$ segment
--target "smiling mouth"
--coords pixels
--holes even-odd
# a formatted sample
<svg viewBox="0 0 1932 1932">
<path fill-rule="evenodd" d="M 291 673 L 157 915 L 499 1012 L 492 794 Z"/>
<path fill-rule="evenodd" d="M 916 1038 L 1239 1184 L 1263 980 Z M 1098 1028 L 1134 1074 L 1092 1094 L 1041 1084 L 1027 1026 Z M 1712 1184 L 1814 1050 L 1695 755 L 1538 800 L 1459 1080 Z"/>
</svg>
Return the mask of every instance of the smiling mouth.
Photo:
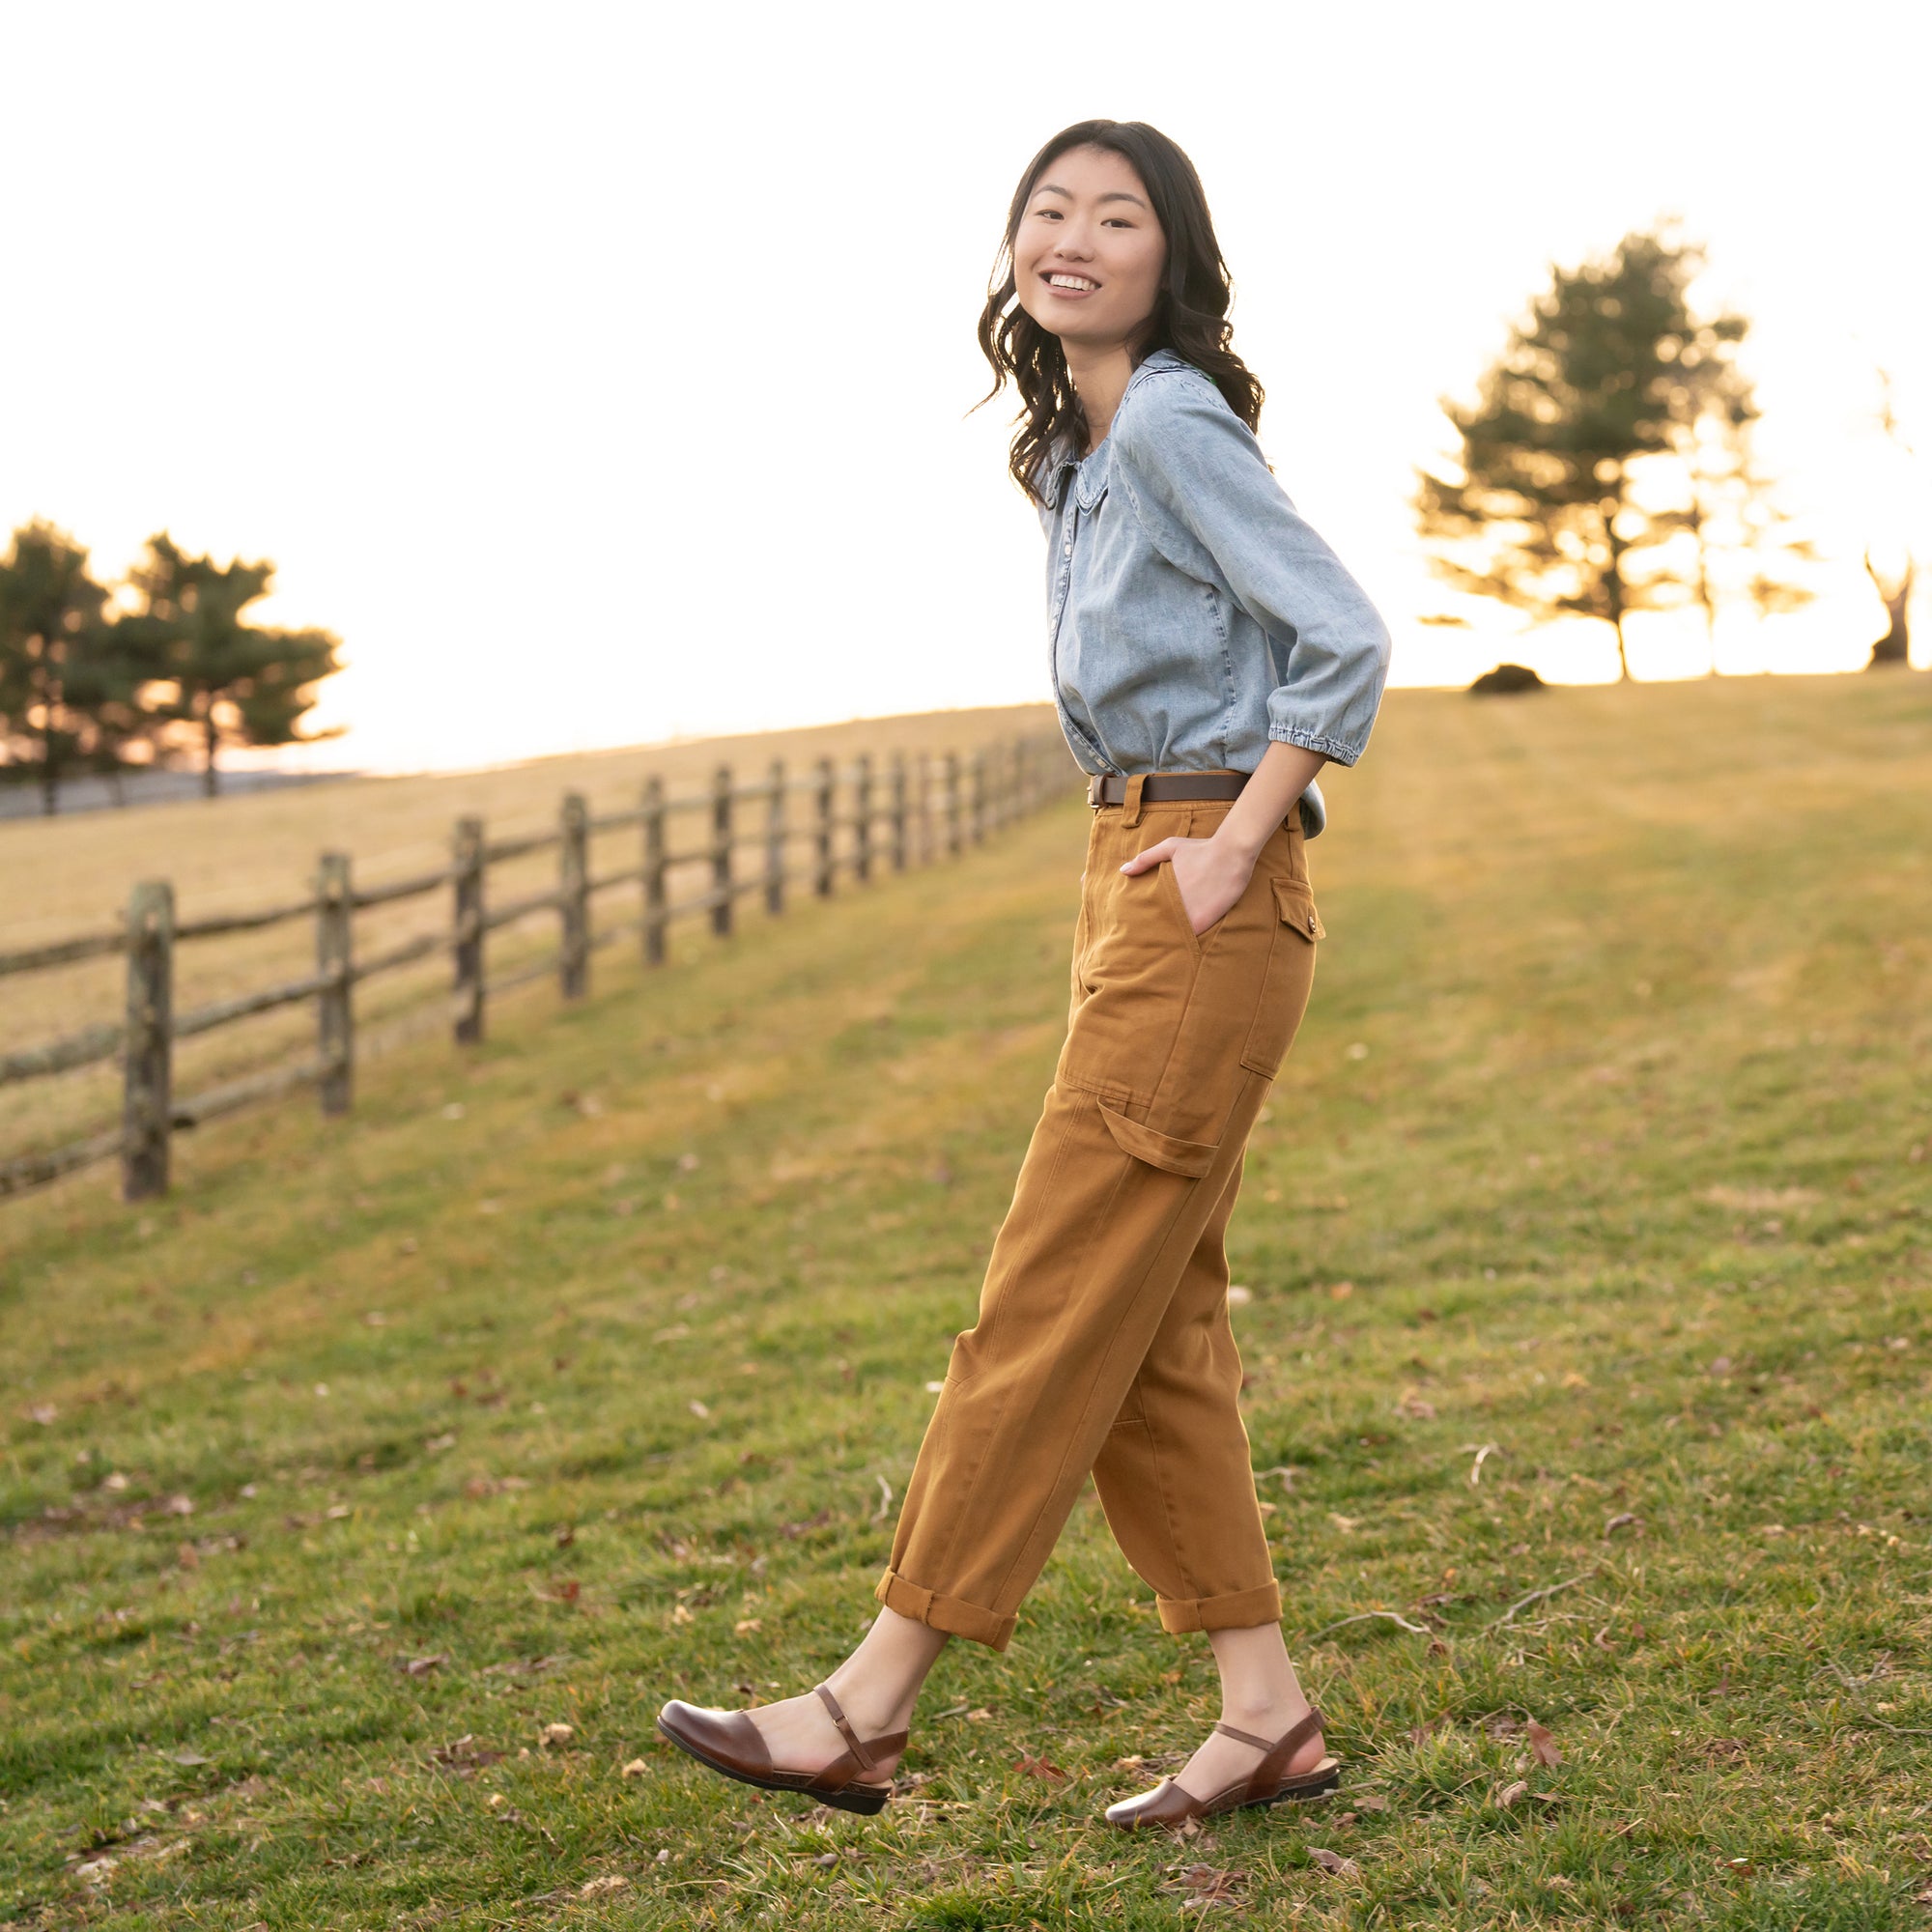
<svg viewBox="0 0 1932 1932">
<path fill-rule="evenodd" d="M 1045 277 L 1050 287 L 1065 293 L 1075 294 L 1087 294 L 1096 292 L 1099 284 L 1088 278 L 1073 274 L 1054 272 Z"/>
</svg>

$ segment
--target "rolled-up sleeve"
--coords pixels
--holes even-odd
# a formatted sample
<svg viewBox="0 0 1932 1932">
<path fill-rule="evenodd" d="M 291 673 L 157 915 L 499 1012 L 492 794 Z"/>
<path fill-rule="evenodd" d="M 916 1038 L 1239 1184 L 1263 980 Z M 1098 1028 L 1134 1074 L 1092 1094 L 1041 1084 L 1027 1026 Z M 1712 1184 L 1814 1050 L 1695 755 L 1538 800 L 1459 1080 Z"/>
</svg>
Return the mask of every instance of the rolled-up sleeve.
<svg viewBox="0 0 1932 1932">
<path fill-rule="evenodd" d="M 1369 598 L 1321 537 L 1303 520 L 1268 469 L 1256 439 L 1204 376 L 1178 373 L 1155 376 L 1130 397 L 1115 421 L 1111 481 L 1122 486 L 1150 542 L 1176 567 L 1211 583 L 1219 578 L 1238 604 L 1286 653 L 1285 676 L 1268 697 L 1268 738 L 1307 748 L 1342 765 L 1353 765 L 1367 744 L 1386 678 L 1391 651 L 1388 630 Z"/>
</svg>

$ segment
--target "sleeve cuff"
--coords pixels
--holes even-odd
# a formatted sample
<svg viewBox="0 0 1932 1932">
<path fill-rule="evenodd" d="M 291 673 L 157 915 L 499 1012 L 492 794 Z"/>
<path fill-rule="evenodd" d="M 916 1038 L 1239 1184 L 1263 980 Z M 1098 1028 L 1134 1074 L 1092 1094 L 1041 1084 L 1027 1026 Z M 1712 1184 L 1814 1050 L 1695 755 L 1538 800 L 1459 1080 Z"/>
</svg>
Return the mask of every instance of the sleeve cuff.
<svg viewBox="0 0 1932 1932">
<path fill-rule="evenodd" d="M 1294 726 L 1274 724 L 1270 726 L 1268 735 L 1272 742 L 1288 743 L 1318 753 L 1342 766 L 1352 766 L 1360 757 L 1363 746 L 1321 735 Z"/>
</svg>

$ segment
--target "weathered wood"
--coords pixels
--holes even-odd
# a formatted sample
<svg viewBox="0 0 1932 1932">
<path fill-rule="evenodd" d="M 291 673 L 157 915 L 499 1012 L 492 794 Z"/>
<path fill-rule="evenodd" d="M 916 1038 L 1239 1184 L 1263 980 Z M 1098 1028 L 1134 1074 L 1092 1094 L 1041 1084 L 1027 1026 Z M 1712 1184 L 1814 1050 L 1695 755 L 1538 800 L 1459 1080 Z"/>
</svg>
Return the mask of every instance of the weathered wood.
<svg viewBox="0 0 1932 1932">
<path fill-rule="evenodd" d="M 96 957 L 121 953 L 127 947 L 127 933 L 117 932 L 79 936 L 39 947 L 0 953 L 0 977 L 22 972 L 69 964 Z"/>
<path fill-rule="evenodd" d="M 320 1059 L 310 1059 L 245 1076 L 175 1103 L 170 1113 L 173 1126 L 188 1129 L 263 1098 L 274 1097 L 297 1087 L 325 1079 L 327 1066 Z"/>
<path fill-rule="evenodd" d="M 586 893 L 593 897 L 597 895 L 616 887 L 639 882 L 643 878 L 643 867 L 632 866 L 611 873 L 593 876 L 586 881 Z"/>
<path fill-rule="evenodd" d="M 363 909 L 427 894 L 448 884 L 453 876 L 449 867 L 440 867 L 434 871 L 375 887 L 358 888 L 354 894 L 352 902 L 354 909 Z"/>
<path fill-rule="evenodd" d="M 907 866 L 907 773 L 905 756 L 903 751 L 895 751 L 892 760 L 890 785 L 891 861 L 894 872 L 903 872 Z"/>
<path fill-rule="evenodd" d="M 483 863 L 487 865 L 497 864 L 541 851 L 558 843 L 561 836 L 559 832 L 545 832 L 489 843 L 483 850 Z"/>
<path fill-rule="evenodd" d="M 119 1051 L 126 1032 L 121 1024 L 98 1024 L 67 1037 L 34 1048 L 24 1049 L 0 1056 L 0 1086 L 32 1078 L 42 1077 L 109 1059 Z"/>
<path fill-rule="evenodd" d="M 329 981 L 318 996 L 318 1052 L 324 1070 L 320 1085 L 320 1103 L 324 1115 L 338 1116 L 350 1111 L 353 1087 L 353 891 L 350 855 L 327 852 L 321 856 L 317 881 L 318 909 L 316 938 L 318 973 Z"/>
<path fill-rule="evenodd" d="M 485 870 L 483 819 L 468 815 L 457 822 L 453 855 L 454 903 L 452 923 L 455 1007 L 454 1039 L 461 1045 L 482 1040 L 485 1019 L 483 962 Z"/>
<path fill-rule="evenodd" d="M 854 779 L 855 807 L 853 817 L 854 843 L 853 867 L 855 876 L 861 883 L 869 882 L 871 875 L 873 816 L 872 810 L 872 764 L 868 754 L 861 754 L 856 763 Z"/>
<path fill-rule="evenodd" d="M 587 992 L 589 949 L 588 853 L 588 808 L 584 797 L 572 791 L 563 797 L 560 819 L 559 871 L 557 895 L 560 917 L 559 980 L 561 997 L 568 1000 L 582 998 Z"/>
<path fill-rule="evenodd" d="M 147 881 L 132 888 L 128 914 L 128 967 L 122 1138 L 123 1200 L 130 1202 L 165 1193 L 169 1177 L 169 1139 L 172 1121 L 171 1068 L 174 899 L 172 886 L 167 881 Z"/>
<path fill-rule="evenodd" d="M 420 935 L 400 944 L 386 952 L 365 958 L 353 966 L 351 978 L 357 982 L 397 968 L 446 949 L 449 943 L 448 934 L 439 931 Z"/>
<path fill-rule="evenodd" d="M 783 912 L 784 902 L 787 787 L 782 760 L 774 760 L 770 768 L 765 835 L 765 909 L 770 916 Z"/>
<path fill-rule="evenodd" d="M 313 916 L 317 908 L 315 899 L 311 897 L 258 911 L 209 916 L 180 923 L 174 929 L 176 943 L 258 929 Z"/>
<path fill-rule="evenodd" d="M 172 1024 L 172 1037 L 177 1042 L 284 1006 L 302 1003 L 319 997 L 331 983 L 331 976 L 318 972 L 304 975 L 296 980 L 209 1003 L 175 1014 Z"/>
<path fill-rule="evenodd" d="M 923 749 L 917 753 L 915 805 L 917 838 L 917 863 L 923 866 L 931 864 L 934 856 L 934 830 L 931 793 L 932 789 L 931 760 L 929 752 Z"/>
<path fill-rule="evenodd" d="M 830 896 L 834 889 L 834 869 L 833 859 L 835 775 L 831 758 L 817 760 L 815 792 L 816 821 L 814 832 L 814 892 L 817 896 Z"/>
<path fill-rule="evenodd" d="M 716 896 L 712 916 L 712 929 L 719 937 L 729 937 L 733 926 L 732 869 L 732 792 L 730 767 L 719 766 L 714 777 L 711 863 L 713 892 Z"/>
<path fill-rule="evenodd" d="M 556 910 L 560 904 L 560 895 L 553 888 L 532 893 L 493 906 L 484 913 L 479 923 L 480 931 L 485 933 L 519 922 L 534 914 Z"/>
<path fill-rule="evenodd" d="M 642 923 L 644 962 L 648 965 L 662 965 L 666 956 L 666 873 L 665 805 L 661 778 L 652 775 L 645 782 L 643 802 L 643 911 Z"/>
<path fill-rule="evenodd" d="M 80 1168 L 113 1156 L 123 1149 L 124 1133 L 119 1125 L 99 1133 L 45 1151 L 12 1158 L 0 1164 L 0 1198 L 20 1194 Z"/>
<path fill-rule="evenodd" d="M 953 750 L 945 753 L 944 773 L 947 850 L 951 856 L 958 856 L 962 849 L 962 808 L 959 754 Z"/>
<path fill-rule="evenodd" d="M 985 834 L 985 822 L 987 784 L 986 753 L 982 746 L 975 750 L 971 756 L 969 776 L 969 826 L 971 842 L 982 843 Z"/>
</svg>

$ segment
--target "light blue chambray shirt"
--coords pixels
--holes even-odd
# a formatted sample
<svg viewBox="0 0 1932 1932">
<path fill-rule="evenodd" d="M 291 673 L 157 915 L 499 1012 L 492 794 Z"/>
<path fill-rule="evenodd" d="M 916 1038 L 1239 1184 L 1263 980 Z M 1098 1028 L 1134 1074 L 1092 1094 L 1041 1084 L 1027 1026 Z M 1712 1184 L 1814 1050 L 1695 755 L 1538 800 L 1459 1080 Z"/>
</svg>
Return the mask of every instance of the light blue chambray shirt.
<svg viewBox="0 0 1932 1932">
<path fill-rule="evenodd" d="M 1155 350 L 1137 366 L 1103 441 L 1082 461 L 1067 452 L 1045 474 L 1049 665 L 1062 727 L 1078 763 L 1091 774 L 1257 767 L 1270 739 L 1293 743 L 1351 766 L 1365 749 L 1386 677 L 1391 644 L 1386 627 L 1365 593 L 1275 481 L 1257 441 L 1205 374 L 1170 350 Z M 1306 835 L 1317 836 L 1326 821 L 1320 787 L 1311 783 L 1299 806 Z"/>
</svg>

